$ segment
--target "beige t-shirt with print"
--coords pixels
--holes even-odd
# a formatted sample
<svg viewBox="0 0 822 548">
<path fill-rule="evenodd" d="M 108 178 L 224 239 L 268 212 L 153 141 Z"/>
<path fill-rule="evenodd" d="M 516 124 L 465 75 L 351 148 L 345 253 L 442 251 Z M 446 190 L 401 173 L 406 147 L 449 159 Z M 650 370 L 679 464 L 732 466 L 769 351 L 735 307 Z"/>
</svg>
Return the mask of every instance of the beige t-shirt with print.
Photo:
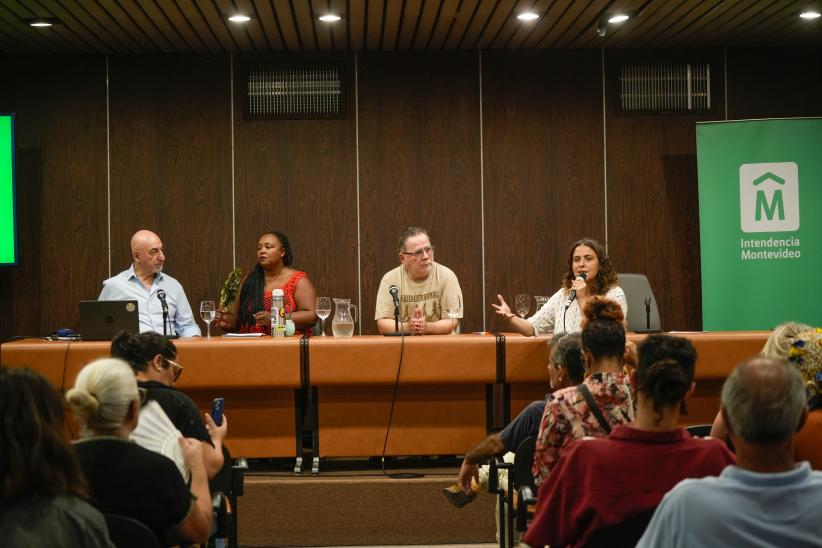
<svg viewBox="0 0 822 548">
<path fill-rule="evenodd" d="M 400 304 L 400 320 L 405 323 L 412 317 L 414 309 L 418 306 L 423 309 L 427 323 L 444 319 L 447 300 L 449 296 L 458 295 L 461 303 L 463 303 L 461 291 L 457 277 L 452 270 L 440 264 L 434 262 L 428 277 L 423 282 L 417 282 L 410 278 L 402 265 L 388 272 L 383 276 L 379 288 L 376 303 L 375 319 L 394 319 L 394 306 L 389 290 L 390 285 L 394 285 L 398 288 Z M 462 318 L 462 309 L 457 317 Z"/>
</svg>

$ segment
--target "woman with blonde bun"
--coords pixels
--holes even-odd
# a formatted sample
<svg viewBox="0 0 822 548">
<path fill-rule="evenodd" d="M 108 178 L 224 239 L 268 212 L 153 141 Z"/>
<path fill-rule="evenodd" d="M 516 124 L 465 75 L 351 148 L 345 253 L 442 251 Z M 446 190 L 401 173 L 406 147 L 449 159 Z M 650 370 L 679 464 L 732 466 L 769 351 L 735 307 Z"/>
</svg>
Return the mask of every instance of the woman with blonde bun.
<svg viewBox="0 0 822 548">
<path fill-rule="evenodd" d="M 182 542 L 205 543 L 211 528 L 212 516 L 210 496 L 204 462 L 202 444 L 195 440 L 179 438 L 184 457 L 191 470 L 191 491 L 172 460 L 130 442 L 129 435 L 137 425 L 140 408 L 140 396 L 134 374 L 129 365 L 118 359 L 106 358 L 91 362 L 81 370 L 72 389 L 66 393 L 66 400 L 81 424 L 82 439 L 74 445 L 89 484 L 92 503 L 102 512 L 123 515 L 145 523 L 165 546 Z"/>
</svg>

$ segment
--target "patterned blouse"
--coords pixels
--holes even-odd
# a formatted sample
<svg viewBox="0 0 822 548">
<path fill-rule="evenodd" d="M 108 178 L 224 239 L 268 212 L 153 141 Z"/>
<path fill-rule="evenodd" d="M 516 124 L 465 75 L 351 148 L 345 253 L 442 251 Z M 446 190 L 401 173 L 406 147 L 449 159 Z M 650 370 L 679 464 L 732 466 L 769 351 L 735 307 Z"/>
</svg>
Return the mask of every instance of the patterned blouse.
<svg viewBox="0 0 822 548">
<path fill-rule="evenodd" d="M 537 439 L 535 455 L 532 471 L 538 485 L 545 478 L 558 461 L 562 450 L 571 442 L 586 437 L 606 437 L 606 434 L 589 408 L 584 398 L 575 386 L 559 390 L 548 396 Z M 597 373 L 586 378 L 583 383 L 587 386 L 605 418 L 612 427 L 631 422 L 635 415 L 635 405 L 628 375 L 621 373 Z"/>
</svg>

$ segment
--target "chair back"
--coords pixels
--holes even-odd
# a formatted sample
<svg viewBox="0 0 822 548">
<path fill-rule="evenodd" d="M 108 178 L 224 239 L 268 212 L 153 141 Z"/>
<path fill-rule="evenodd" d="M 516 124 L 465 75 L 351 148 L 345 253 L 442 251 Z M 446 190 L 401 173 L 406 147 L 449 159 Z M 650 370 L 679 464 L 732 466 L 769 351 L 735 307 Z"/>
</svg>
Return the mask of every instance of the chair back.
<svg viewBox="0 0 822 548">
<path fill-rule="evenodd" d="M 531 435 L 524 439 L 518 446 L 515 452 L 514 466 L 512 471 L 512 475 L 514 490 L 518 490 L 522 486 L 527 486 L 531 488 L 533 492 L 536 492 L 535 480 L 532 473 L 532 467 L 535 451 L 536 435 Z"/>
<path fill-rule="evenodd" d="M 628 314 L 627 321 L 629 331 L 644 332 L 661 331 L 661 326 L 657 302 L 648 280 L 644 274 L 626 273 L 618 273 L 619 285 L 625 293 L 628 307 Z"/>
<path fill-rule="evenodd" d="M 604 547 L 611 548 L 631 548 L 635 547 L 648 525 L 657 507 L 653 507 L 628 518 L 622 522 L 613 526 L 600 529 L 593 533 L 585 545 L 588 548 Z"/>
<path fill-rule="evenodd" d="M 110 537 L 112 541 L 117 548 L 161 548 L 161 545 L 157 537 L 149 527 L 143 523 L 135 519 L 121 515 L 105 513 L 104 515 L 108 528 Z"/>
<path fill-rule="evenodd" d="M 691 425 L 686 427 L 686 429 L 692 436 L 697 437 L 708 437 L 710 434 L 712 426 L 711 424 L 703 424 L 699 425 Z"/>
</svg>

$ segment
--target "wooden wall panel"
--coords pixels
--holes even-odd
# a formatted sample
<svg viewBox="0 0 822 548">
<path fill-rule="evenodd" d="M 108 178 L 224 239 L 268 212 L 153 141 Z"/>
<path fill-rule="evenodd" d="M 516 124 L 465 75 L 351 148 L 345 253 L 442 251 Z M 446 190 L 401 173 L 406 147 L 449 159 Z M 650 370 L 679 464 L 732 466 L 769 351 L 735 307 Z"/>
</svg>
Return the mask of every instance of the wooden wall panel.
<svg viewBox="0 0 822 548">
<path fill-rule="evenodd" d="M 713 80 L 713 104 L 718 106 L 712 115 L 622 115 L 617 113 L 619 65 L 626 62 L 699 62 L 706 60 L 712 63 L 712 75 L 723 74 L 721 50 L 664 53 L 624 50 L 607 53 L 606 59 L 607 99 L 607 167 L 609 251 L 617 271 L 644 273 L 648 277 L 658 302 L 662 326 L 665 330 L 700 330 L 702 321 L 701 304 L 698 191 L 697 181 L 695 122 L 722 118 L 723 95 L 719 78 Z"/>
<path fill-rule="evenodd" d="M 446 55 L 426 54 L 364 54 L 359 56 L 359 125 L 362 299 L 364 333 L 376 333 L 374 317 L 376 294 L 383 274 L 398 265 L 397 237 L 405 227 L 413 225 L 426 227 L 436 248 L 435 260 L 451 268 L 459 279 L 464 298 L 463 333 L 482 328 L 480 167 L 478 62 L 476 53 Z"/>
<path fill-rule="evenodd" d="M 822 48 L 737 48 L 728 50 L 728 119 L 742 119 L 772 117 L 795 117 L 822 116 Z"/>
<path fill-rule="evenodd" d="M 0 275 L 0 295 L 8 295 L 0 311 L 13 315 L 2 324 L 2 338 L 20 334 L 45 334 L 59 327 L 78 328 L 78 301 L 86 296 L 106 270 L 105 125 L 105 64 L 101 57 L 24 57 L 4 59 L 2 81 L 0 87 L 0 112 L 16 112 L 17 181 L 20 200 L 18 209 L 21 262 L 20 266 L 3 269 Z"/>
<path fill-rule="evenodd" d="M 275 66 L 285 59 L 294 62 L 294 56 L 241 56 L 235 59 L 235 167 L 237 264 L 247 273 L 256 263 L 256 243 L 261 232 L 278 229 L 289 237 L 294 255 L 294 267 L 307 272 L 319 295 L 352 299 L 357 304 L 357 222 L 354 89 L 353 56 L 327 55 L 298 57 L 302 62 L 340 62 L 344 68 L 345 117 L 341 119 L 248 121 L 242 117 L 248 67 L 256 66 Z M 325 322 L 330 335 L 330 321 Z"/>
<path fill-rule="evenodd" d="M 199 324 L 199 302 L 205 298 L 217 300 L 224 276 L 232 269 L 231 238 L 232 223 L 231 208 L 230 88 L 228 55 L 150 56 L 115 57 L 110 60 L 111 172 L 111 215 L 112 275 L 129 267 L 131 261 L 129 244 L 132 233 L 141 228 L 153 230 L 160 236 L 167 251 L 164 271 L 182 283 Z"/>
<path fill-rule="evenodd" d="M 498 320 L 491 306 L 501 293 L 512 307 L 515 294 L 552 295 L 559 287 L 572 242 L 586 235 L 603 241 L 605 229 L 603 179 L 602 114 L 600 54 L 594 51 L 576 52 L 483 53 L 483 155 L 485 167 L 486 300 L 489 329 L 506 329 L 506 322 Z M 532 301 L 531 314 L 537 305 Z"/>
</svg>

